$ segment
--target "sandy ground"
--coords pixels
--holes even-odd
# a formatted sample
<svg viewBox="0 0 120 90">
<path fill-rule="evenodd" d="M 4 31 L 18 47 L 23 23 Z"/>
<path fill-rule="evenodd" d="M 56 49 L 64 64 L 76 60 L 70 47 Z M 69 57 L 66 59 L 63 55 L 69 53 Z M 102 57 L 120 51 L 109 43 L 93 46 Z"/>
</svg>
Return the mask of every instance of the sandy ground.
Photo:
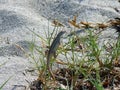
<svg viewBox="0 0 120 90">
<path fill-rule="evenodd" d="M 48 30 L 48 20 L 57 19 L 65 25 L 67 26 L 65 27 L 70 27 L 68 23 L 64 22 L 69 20 L 68 19 L 73 17 L 73 15 L 78 14 L 78 21 L 98 22 L 102 22 L 103 23 L 112 18 L 119 17 L 120 17 L 120 10 L 119 12 L 120 7 L 120 3 L 116 0 L 0 0 L 0 62 L 1 64 L 5 62 L 6 62 L 5 65 L 1 66 L 0 69 L 0 85 L 6 80 L 10 77 L 12 76 L 12 77 L 3 89 L 4 90 L 25 90 L 25 87 L 29 85 L 25 80 L 32 81 L 38 77 L 27 72 L 25 76 L 24 74 L 26 69 L 33 67 L 35 67 L 30 64 L 30 60 L 29 58 L 25 56 L 24 52 L 20 51 L 15 45 L 16 44 L 21 46 L 26 50 L 24 51 L 29 52 L 29 45 L 33 37 L 32 33 L 28 30 L 30 29 L 33 30 L 37 33 L 44 37 L 45 37 L 44 31 Z M 117 37 L 117 33 L 115 33 L 115 30 L 111 29 L 112 30 L 108 30 L 102 34 L 102 38 L 101 40 L 109 37 L 113 38 L 110 40 L 112 41 Z M 49 21 L 50 30 L 54 29 L 53 28 L 50 22 Z M 114 8 L 118 8 L 118 12 L 116 12 Z M 36 43 L 40 43 L 38 39 L 36 39 Z"/>
</svg>

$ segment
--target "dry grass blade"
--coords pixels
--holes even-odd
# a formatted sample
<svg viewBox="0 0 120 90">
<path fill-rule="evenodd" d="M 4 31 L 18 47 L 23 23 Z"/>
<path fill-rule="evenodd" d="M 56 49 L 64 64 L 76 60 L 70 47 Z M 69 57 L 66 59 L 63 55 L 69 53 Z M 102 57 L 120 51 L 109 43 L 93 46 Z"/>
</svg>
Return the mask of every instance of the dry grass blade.
<svg viewBox="0 0 120 90">
<path fill-rule="evenodd" d="M 83 25 L 80 27 L 85 28 L 94 28 L 94 26 L 92 26 L 92 23 L 80 21 L 82 22 L 79 23 Z"/>
<path fill-rule="evenodd" d="M 64 25 L 57 20 L 53 20 L 52 22 L 55 27 L 64 27 Z"/>
<path fill-rule="evenodd" d="M 79 23 L 78 25 L 76 20 L 77 16 L 74 16 L 73 20 L 68 20 L 68 24 L 69 23 L 73 26 L 77 28 L 81 28 L 80 27 Z"/>
<path fill-rule="evenodd" d="M 102 23 L 97 23 L 97 27 L 100 29 L 104 29 L 108 27 L 110 25 Z"/>
</svg>

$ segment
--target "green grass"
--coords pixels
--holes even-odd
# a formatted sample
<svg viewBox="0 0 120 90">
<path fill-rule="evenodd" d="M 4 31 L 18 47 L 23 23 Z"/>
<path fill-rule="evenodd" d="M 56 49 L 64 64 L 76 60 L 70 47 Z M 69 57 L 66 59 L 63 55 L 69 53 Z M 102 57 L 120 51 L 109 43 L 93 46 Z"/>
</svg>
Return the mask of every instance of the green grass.
<svg viewBox="0 0 120 90">
<path fill-rule="evenodd" d="M 0 90 L 4 89 L 3 88 L 11 78 L 12 77 L 8 78 L 1 86 L 0 84 Z"/>
<path fill-rule="evenodd" d="M 11 77 L 7 79 L 4 83 L 0 85 L 0 90 L 4 89 L 3 88 L 11 78 Z M 6 64 L 6 62 L 5 62 L 1 64 L 0 67 Z"/>
<path fill-rule="evenodd" d="M 110 50 L 107 50 L 110 48 L 105 45 L 101 46 L 99 46 L 98 39 L 100 37 L 98 37 L 100 33 L 97 35 L 94 34 L 94 30 L 88 30 L 86 31 L 87 35 L 81 37 L 80 35 L 75 35 L 75 33 L 72 37 L 68 37 L 68 42 L 66 43 L 62 43 L 62 46 L 61 46 L 57 49 L 56 54 L 58 56 L 62 55 L 64 57 L 64 61 L 62 57 L 61 60 L 68 64 L 64 67 L 71 69 L 69 70 L 74 70 L 74 72 L 72 75 L 71 85 L 69 86 L 67 83 L 68 88 L 65 90 L 73 90 L 73 89 L 75 86 L 78 78 L 81 73 L 83 76 L 83 80 L 88 81 L 98 90 L 104 90 L 102 83 L 103 84 L 102 79 L 103 81 L 103 79 L 100 74 L 101 73 L 100 70 L 103 70 L 107 68 L 107 70 L 111 71 L 114 67 L 115 63 L 113 62 L 117 62 L 120 58 L 120 38 L 118 38 L 112 45 L 108 40 L 108 42 L 111 46 Z M 38 80 L 40 80 L 44 82 L 44 86 L 46 89 L 47 85 L 46 86 L 47 82 L 51 80 L 51 76 L 50 78 L 49 73 L 46 68 L 46 61 L 47 53 L 46 53 L 50 46 L 54 38 L 57 34 L 58 28 L 54 28 L 53 32 L 51 34 L 50 32 L 46 33 L 46 39 L 43 39 L 42 37 L 35 33 L 33 33 L 39 37 L 40 37 L 40 41 L 45 43 L 44 44 L 43 46 L 36 46 L 35 43 L 34 39 L 32 44 L 30 48 L 31 52 L 31 57 L 39 73 Z M 34 54 L 35 51 L 38 52 L 39 56 L 36 60 L 36 58 Z M 59 59 L 57 58 L 56 57 L 54 61 L 51 61 L 51 63 L 55 63 L 55 60 Z M 55 90 L 64 90 L 60 88 L 58 89 Z M 84 88 L 83 86 L 83 90 L 85 90 Z M 108 53 L 105 53 L 106 52 Z"/>
</svg>

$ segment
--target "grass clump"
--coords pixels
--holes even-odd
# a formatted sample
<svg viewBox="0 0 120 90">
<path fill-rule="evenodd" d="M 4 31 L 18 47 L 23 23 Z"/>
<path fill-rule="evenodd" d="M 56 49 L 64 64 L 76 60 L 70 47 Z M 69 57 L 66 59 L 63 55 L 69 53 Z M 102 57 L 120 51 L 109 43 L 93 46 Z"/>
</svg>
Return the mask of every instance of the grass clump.
<svg viewBox="0 0 120 90">
<path fill-rule="evenodd" d="M 31 48 L 31 52 L 32 52 L 36 51 L 39 55 L 40 56 L 36 59 L 34 55 L 34 53 L 31 54 L 31 56 L 34 61 L 36 66 L 39 73 L 39 75 L 38 79 L 34 81 L 31 85 L 31 90 L 103 90 L 107 88 L 112 89 L 113 89 L 119 85 L 120 85 L 120 70 L 119 72 L 120 66 L 120 40 L 119 36 L 118 39 L 111 45 L 108 40 L 109 46 L 105 45 L 100 46 L 98 41 L 100 33 L 99 32 L 96 36 L 95 31 L 95 29 L 92 29 L 88 27 L 86 29 L 85 33 L 88 33 L 84 36 L 81 36 L 77 34 L 72 32 L 72 37 L 71 35 L 70 37 L 71 33 L 67 35 L 67 42 L 63 42 L 60 46 L 55 49 L 55 52 L 50 60 L 49 65 L 50 63 L 51 68 L 55 68 L 51 70 L 56 78 L 53 80 L 47 67 L 46 62 L 47 64 L 47 59 L 48 53 L 52 44 L 54 40 L 58 34 L 58 28 L 55 27 L 55 28 L 52 33 L 48 32 L 48 34 L 46 34 L 47 39 L 43 39 L 38 35 L 40 37 L 42 44 L 42 46 L 37 46 L 33 43 L 30 48 Z M 59 67 L 57 69 L 56 67 L 59 63 Z M 64 37 L 60 39 L 64 39 Z M 86 30 L 88 29 L 90 29 L 90 30 Z"/>
</svg>

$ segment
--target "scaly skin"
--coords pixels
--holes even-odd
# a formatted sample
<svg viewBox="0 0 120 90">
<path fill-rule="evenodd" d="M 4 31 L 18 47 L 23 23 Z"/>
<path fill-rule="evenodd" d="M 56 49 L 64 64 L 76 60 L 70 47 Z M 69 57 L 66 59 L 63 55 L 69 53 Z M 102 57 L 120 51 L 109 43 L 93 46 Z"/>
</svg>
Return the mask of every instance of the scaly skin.
<svg viewBox="0 0 120 90">
<path fill-rule="evenodd" d="M 60 41 L 61 37 L 65 32 L 66 31 L 62 31 L 60 32 L 59 32 L 55 39 L 53 41 L 48 52 L 47 59 L 47 68 L 52 78 L 55 80 L 55 77 L 51 69 L 50 65 L 50 61 L 52 57 L 53 55 L 54 57 L 54 54 L 59 46 L 60 45 Z"/>
</svg>

